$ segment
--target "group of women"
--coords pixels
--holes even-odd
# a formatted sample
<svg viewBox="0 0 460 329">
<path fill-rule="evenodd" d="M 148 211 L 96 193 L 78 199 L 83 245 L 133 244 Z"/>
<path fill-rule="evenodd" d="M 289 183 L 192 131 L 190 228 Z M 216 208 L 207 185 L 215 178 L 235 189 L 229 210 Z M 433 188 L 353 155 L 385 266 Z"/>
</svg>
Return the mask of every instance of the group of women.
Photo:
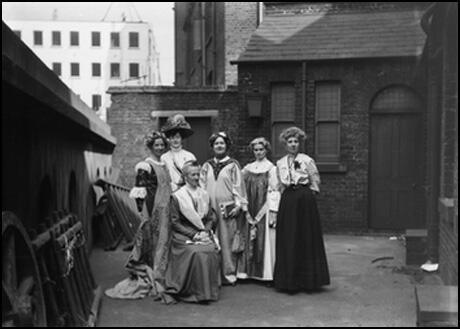
<svg viewBox="0 0 460 329">
<path fill-rule="evenodd" d="M 329 284 L 330 279 L 316 200 L 316 195 L 319 191 L 320 178 L 314 160 L 307 155 L 299 152 L 300 143 L 306 138 L 305 132 L 295 126 L 281 132 L 280 138 L 288 153 L 275 164 L 266 159 L 271 147 L 269 143 L 263 136 L 252 140 L 248 146 L 256 159 L 242 168 L 236 159 L 228 155 L 233 142 L 225 132 L 214 133 L 209 140 L 214 156 L 200 166 L 194 155 L 182 148 L 182 141 L 194 133 L 182 115 L 176 115 L 168 119 L 161 132 L 154 132 L 146 137 L 146 146 L 151 152 L 150 156 L 136 165 L 136 184 L 129 195 L 137 201 L 139 211 L 147 210 L 148 216 L 141 224 L 136 234 L 134 247 L 125 266 L 130 276 L 105 292 L 112 298 L 140 298 L 150 295 L 169 303 L 180 300 L 194 302 L 210 302 L 218 299 L 220 285 L 235 285 L 238 280 L 251 278 L 271 282 L 277 290 L 293 293 L 299 291 L 312 291 Z"/>
</svg>

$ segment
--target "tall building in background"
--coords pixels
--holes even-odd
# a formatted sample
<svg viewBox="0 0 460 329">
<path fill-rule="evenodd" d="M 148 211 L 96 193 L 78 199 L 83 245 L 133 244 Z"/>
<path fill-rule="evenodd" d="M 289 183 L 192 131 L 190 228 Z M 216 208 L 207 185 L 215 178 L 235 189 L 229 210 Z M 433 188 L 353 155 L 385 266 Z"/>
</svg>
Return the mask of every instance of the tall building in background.
<svg viewBox="0 0 460 329">
<path fill-rule="evenodd" d="M 119 21 L 67 21 L 51 20 L 47 21 L 13 20 L 5 22 L 34 52 L 42 61 L 62 79 L 65 84 L 77 94 L 105 121 L 110 103 L 110 95 L 106 93 L 109 87 L 116 86 L 155 86 L 161 83 L 159 64 L 159 56 L 152 29 L 148 23 L 140 21 L 128 21 L 124 15 Z"/>
<path fill-rule="evenodd" d="M 174 8 L 175 12 L 175 86 L 222 86 L 237 85 L 237 67 L 229 62 L 237 59 L 244 50 L 251 36 L 261 22 L 263 9 L 263 2 L 175 2 Z"/>
</svg>

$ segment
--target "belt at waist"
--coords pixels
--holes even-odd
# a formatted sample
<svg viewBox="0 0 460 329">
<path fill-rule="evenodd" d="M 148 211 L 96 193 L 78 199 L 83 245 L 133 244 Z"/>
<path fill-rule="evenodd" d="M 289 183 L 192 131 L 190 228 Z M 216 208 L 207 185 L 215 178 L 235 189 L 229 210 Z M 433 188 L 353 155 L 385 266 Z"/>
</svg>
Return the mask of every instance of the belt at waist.
<svg viewBox="0 0 460 329">
<path fill-rule="evenodd" d="M 286 187 L 286 189 L 292 189 L 294 190 L 302 188 L 309 188 L 307 184 L 291 184 Z"/>
</svg>

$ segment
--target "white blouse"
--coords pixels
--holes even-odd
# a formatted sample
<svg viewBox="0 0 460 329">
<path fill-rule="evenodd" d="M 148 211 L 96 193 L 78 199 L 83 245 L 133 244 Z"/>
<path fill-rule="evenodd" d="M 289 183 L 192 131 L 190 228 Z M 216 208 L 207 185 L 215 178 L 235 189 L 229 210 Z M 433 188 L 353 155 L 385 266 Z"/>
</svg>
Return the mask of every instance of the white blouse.
<svg viewBox="0 0 460 329">
<path fill-rule="evenodd" d="M 294 159 L 290 159 L 288 155 L 277 161 L 277 169 L 280 182 L 285 186 L 302 184 L 300 185 L 309 185 L 310 189 L 319 193 L 320 176 L 314 160 L 306 154 L 298 153 Z"/>
<path fill-rule="evenodd" d="M 171 178 L 171 187 L 173 192 L 177 190 L 182 184 L 182 179 L 183 180 L 181 171 L 185 162 L 190 161 L 196 161 L 195 156 L 190 152 L 183 149 L 176 150 L 172 149 L 161 156 L 161 161 L 165 163 Z"/>
</svg>

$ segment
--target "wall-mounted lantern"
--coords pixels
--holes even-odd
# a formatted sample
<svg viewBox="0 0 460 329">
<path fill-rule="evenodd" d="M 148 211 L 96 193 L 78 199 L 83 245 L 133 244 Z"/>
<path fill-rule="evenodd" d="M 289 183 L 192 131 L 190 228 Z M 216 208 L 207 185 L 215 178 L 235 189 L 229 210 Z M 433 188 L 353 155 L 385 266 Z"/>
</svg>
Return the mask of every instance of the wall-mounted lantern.
<svg viewBox="0 0 460 329">
<path fill-rule="evenodd" d="M 256 118 L 260 118 L 262 117 L 262 113 L 263 103 L 264 98 L 263 94 L 257 93 L 249 93 L 251 94 L 246 94 L 246 104 L 249 116 L 250 117 Z"/>
</svg>

